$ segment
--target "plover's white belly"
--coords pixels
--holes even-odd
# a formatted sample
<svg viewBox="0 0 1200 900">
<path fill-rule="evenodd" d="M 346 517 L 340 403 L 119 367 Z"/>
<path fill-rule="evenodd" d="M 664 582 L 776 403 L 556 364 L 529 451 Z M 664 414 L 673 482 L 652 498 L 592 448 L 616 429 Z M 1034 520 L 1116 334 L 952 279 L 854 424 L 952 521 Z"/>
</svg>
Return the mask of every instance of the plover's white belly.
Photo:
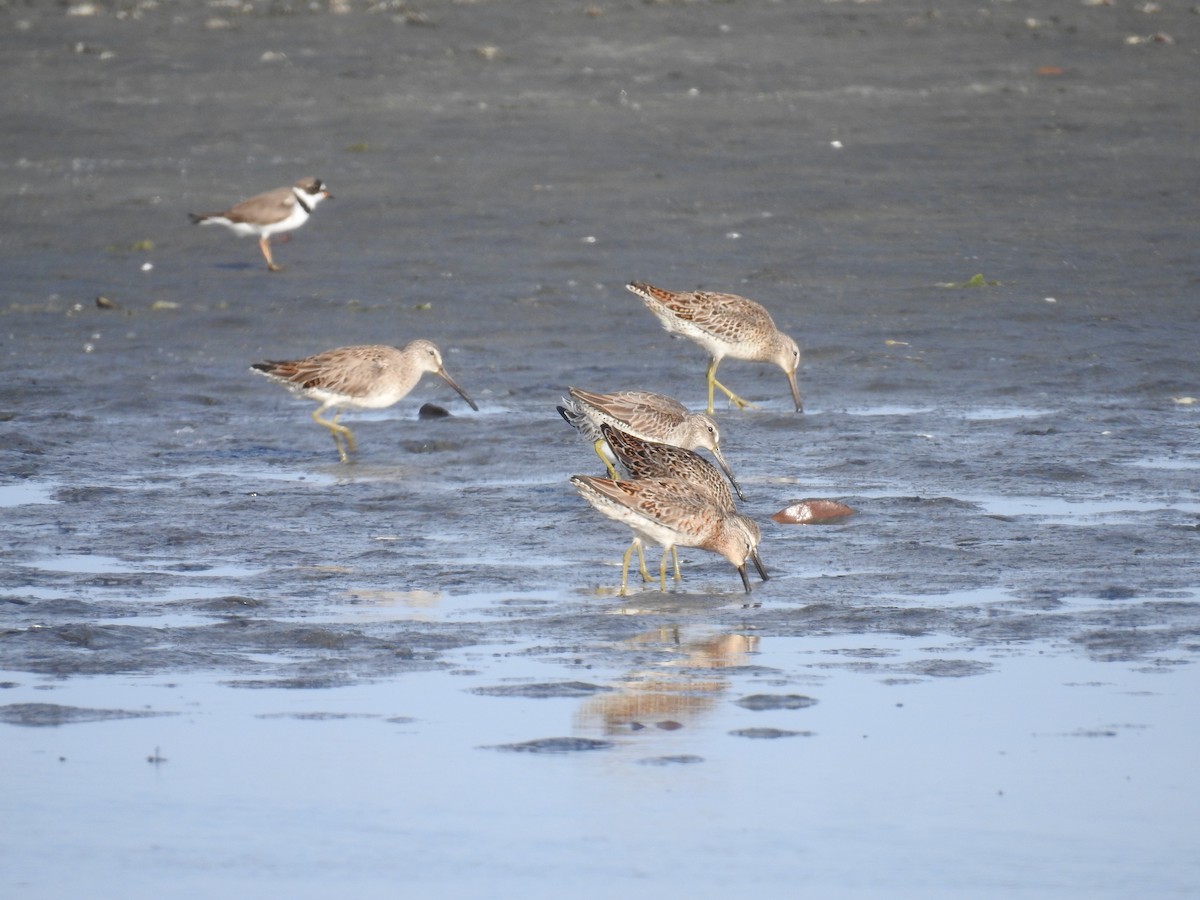
<svg viewBox="0 0 1200 900">
<path fill-rule="evenodd" d="M 286 218 L 274 223 L 258 226 L 248 233 L 255 233 L 267 236 L 282 232 L 296 229 L 305 223 L 309 217 L 309 213 L 305 211 L 298 203 Z"/>
</svg>

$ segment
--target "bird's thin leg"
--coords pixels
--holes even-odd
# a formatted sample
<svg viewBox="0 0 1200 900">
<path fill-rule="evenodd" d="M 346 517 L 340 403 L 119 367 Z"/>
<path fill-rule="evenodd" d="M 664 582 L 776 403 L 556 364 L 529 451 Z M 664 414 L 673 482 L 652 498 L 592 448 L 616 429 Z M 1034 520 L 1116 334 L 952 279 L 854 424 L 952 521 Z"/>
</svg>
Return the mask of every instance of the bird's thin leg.
<svg viewBox="0 0 1200 900">
<path fill-rule="evenodd" d="M 664 547 L 660 562 L 660 591 L 665 592 L 666 590 L 666 568 L 669 555 L 668 549 Z"/>
<path fill-rule="evenodd" d="M 619 480 L 619 475 L 615 468 L 603 451 L 603 449 L 606 445 L 606 442 L 602 437 L 594 442 L 594 450 L 604 464 L 612 480 Z M 645 571 L 643 561 L 643 572 Z M 639 548 L 639 558 L 641 555 Z"/>
<path fill-rule="evenodd" d="M 631 546 L 637 546 L 639 566 L 639 570 L 644 582 L 650 581 L 651 577 L 647 569 L 643 550 L 640 542 L 635 540 Z"/>
<path fill-rule="evenodd" d="M 620 596 L 627 596 L 627 575 L 632 553 L 635 546 L 638 546 L 640 553 L 640 544 L 636 539 L 626 551 L 623 558 L 621 585 L 619 592 Z"/>
<path fill-rule="evenodd" d="M 332 420 L 321 418 L 320 413 L 328 407 L 323 405 L 312 412 L 313 420 L 329 430 L 338 450 L 341 462 L 348 463 L 347 449 L 352 452 L 357 448 L 352 433 L 348 427 L 338 424 L 337 419 L 341 412 L 336 413 Z M 345 441 L 346 447 L 342 446 Z"/>
<path fill-rule="evenodd" d="M 755 406 L 749 401 L 745 400 L 734 393 L 715 378 L 715 373 L 720 360 L 711 358 L 709 364 L 707 372 L 708 390 L 708 414 L 712 414 L 714 410 L 713 400 L 714 392 L 714 387 L 718 388 L 740 409 Z"/>
<path fill-rule="evenodd" d="M 671 554 L 674 565 L 674 580 L 677 582 L 681 581 L 681 575 L 679 559 L 678 557 L 676 548 L 672 545 Z"/>
<path fill-rule="evenodd" d="M 259 242 L 262 253 L 267 262 L 269 270 L 273 272 L 280 271 L 281 267 L 274 263 L 270 249 L 269 242 L 269 235 L 262 235 Z"/>
<path fill-rule="evenodd" d="M 338 424 L 342 410 L 338 410 L 333 416 L 332 421 L 338 428 L 350 451 L 355 452 L 357 448 L 355 439 L 350 429 L 346 426 Z"/>
</svg>

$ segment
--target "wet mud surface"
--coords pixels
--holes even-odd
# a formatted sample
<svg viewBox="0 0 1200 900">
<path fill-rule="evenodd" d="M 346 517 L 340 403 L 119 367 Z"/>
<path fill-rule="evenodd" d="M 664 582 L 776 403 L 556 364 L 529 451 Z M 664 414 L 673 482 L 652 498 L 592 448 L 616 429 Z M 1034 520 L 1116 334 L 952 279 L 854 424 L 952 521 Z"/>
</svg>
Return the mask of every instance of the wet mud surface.
<svg viewBox="0 0 1200 900">
<path fill-rule="evenodd" d="M 987 683 L 1042 655 L 1121 678 L 1160 675 L 1171 704 L 1144 715 L 1169 732 L 1200 645 L 1200 262 L 1196 256 L 1199 16 L 1182 3 L 1145 13 L 1132 4 L 714 3 L 350 3 L 346 14 L 300 3 L 0 5 L 3 91 L 0 336 L 6 376 L 0 388 L 0 725 L 13 735 L 105 728 L 182 726 L 191 706 L 177 697 L 147 698 L 136 685 L 184 685 L 266 727 L 390 728 L 463 747 L 462 766 L 498 767 L 527 756 L 608 758 L 641 741 L 633 760 L 670 774 L 733 765 L 723 754 L 837 743 L 803 716 L 828 714 L 835 683 L 966 691 L 963 709 L 983 710 Z M 799 378 L 807 412 L 795 415 L 780 371 L 728 359 L 720 377 L 757 409 L 717 409 L 723 448 L 764 536 L 760 551 L 771 578 L 747 594 L 719 556 L 684 551 L 682 583 L 615 596 L 628 530 L 597 515 L 568 485 L 572 473 L 601 474 L 599 460 L 554 411 L 567 387 L 660 390 L 698 409 L 705 403 L 704 351 L 667 335 L 623 283 L 636 277 L 668 288 L 736 291 L 763 303 L 805 352 Z M 433 377 L 390 410 L 347 414 L 360 452 L 345 466 L 304 402 L 249 372 L 249 364 L 358 343 L 403 343 L 430 338 L 479 413 Z M 284 272 L 268 274 L 253 241 L 187 225 L 187 211 L 215 208 L 307 175 L 323 177 L 335 197 L 274 253 Z M 438 738 L 416 693 L 507 721 Z M 840 500 L 856 514 L 827 525 L 778 525 L 769 516 L 802 497 Z M 1063 723 L 1065 734 L 1127 734 L 1132 724 L 1104 717 Z M 517 710 L 571 704 L 568 722 L 520 725 Z M 734 749 L 687 738 L 707 717 Z M 1166 867 L 1161 896 L 1172 896 L 1195 872 Z M 1163 871 L 1148 850 L 1125 873 Z M 341 711 L 337 697 L 358 691 L 366 708 Z M 446 407 L 448 418 L 418 418 L 424 402 Z M 1123 884 L 1097 875 L 1090 897 Z M 842 896 L 887 893 L 872 882 Z M 829 869 L 816 883 L 848 887 Z M 928 897 L 955 880 L 924 881 Z M 969 870 L 965 884 L 1000 884 Z"/>
</svg>

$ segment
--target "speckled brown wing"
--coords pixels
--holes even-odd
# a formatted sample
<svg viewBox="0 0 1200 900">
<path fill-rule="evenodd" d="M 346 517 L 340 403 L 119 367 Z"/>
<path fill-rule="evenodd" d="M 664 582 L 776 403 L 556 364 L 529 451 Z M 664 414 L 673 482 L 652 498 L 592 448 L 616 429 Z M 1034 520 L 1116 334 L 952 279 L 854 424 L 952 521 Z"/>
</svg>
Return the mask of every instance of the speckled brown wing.
<svg viewBox="0 0 1200 900">
<path fill-rule="evenodd" d="M 667 306 L 674 314 L 715 336 L 734 342 L 745 340 L 756 334 L 771 333 L 776 330 L 774 322 L 766 309 L 756 302 L 734 294 L 707 292 L 696 292 L 691 294 L 681 294 L 676 297 L 684 298 Z"/>
<path fill-rule="evenodd" d="M 664 395 L 643 391 L 626 391 L 609 394 L 601 394 L 571 387 L 569 391 L 572 397 L 616 420 L 627 423 L 638 430 L 651 428 L 665 419 L 673 425 L 688 417 L 688 411 L 681 403 Z"/>
<path fill-rule="evenodd" d="M 300 360 L 269 362 L 256 367 L 270 376 L 301 390 L 319 390 L 349 397 L 367 396 L 392 364 L 397 351 L 392 347 L 367 345 L 333 349 Z"/>
<path fill-rule="evenodd" d="M 604 423 L 600 432 L 632 479 L 680 478 L 690 483 L 722 508 L 732 511 L 735 506 L 728 482 L 713 465 L 693 451 L 680 447 L 643 440 Z"/>
<path fill-rule="evenodd" d="M 590 476 L 576 476 L 574 480 L 584 481 L 590 489 L 616 503 L 655 521 L 678 527 L 683 519 L 687 520 L 686 532 L 697 537 L 707 534 L 723 517 L 724 513 L 694 487 L 682 479 L 676 478 L 647 479 L 620 481 Z"/>
</svg>

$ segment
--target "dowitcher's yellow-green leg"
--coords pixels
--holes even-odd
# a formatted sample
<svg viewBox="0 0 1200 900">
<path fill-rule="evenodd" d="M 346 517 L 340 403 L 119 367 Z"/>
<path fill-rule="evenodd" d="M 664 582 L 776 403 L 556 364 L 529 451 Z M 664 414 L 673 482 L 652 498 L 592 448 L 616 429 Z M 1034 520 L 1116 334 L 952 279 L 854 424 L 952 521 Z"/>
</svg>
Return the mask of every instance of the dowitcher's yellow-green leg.
<svg viewBox="0 0 1200 900">
<path fill-rule="evenodd" d="M 716 379 L 715 374 L 719 361 L 715 358 L 711 358 L 707 370 L 708 404 L 707 413 L 711 415 L 714 411 L 714 386 L 718 388 L 740 409 L 755 406 L 751 402 L 739 397 Z"/>
<path fill-rule="evenodd" d="M 326 407 L 320 407 L 312 413 L 313 420 L 329 430 L 338 450 L 341 462 L 348 463 L 348 450 L 352 452 L 356 451 L 356 444 L 351 430 L 337 421 L 340 416 L 340 411 L 335 414 L 332 419 L 323 419 L 319 413 Z"/>
<path fill-rule="evenodd" d="M 669 553 L 664 549 L 660 563 L 660 591 L 666 593 L 666 568 Z"/>
<path fill-rule="evenodd" d="M 606 467 L 612 480 L 619 480 L 619 475 L 613 465 L 604 453 L 602 448 L 606 445 L 606 441 L 602 437 L 594 442 L 594 450 Z M 641 552 L 639 548 L 639 557 Z"/>
<path fill-rule="evenodd" d="M 628 570 L 634 548 L 638 547 L 640 553 L 640 542 L 635 540 L 626 551 L 623 557 L 622 575 L 619 596 L 627 596 L 627 578 Z"/>
<path fill-rule="evenodd" d="M 638 559 L 639 563 L 639 571 L 643 579 L 643 582 L 647 582 L 651 580 L 651 577 L 647 569 L 643 550 L 640 541 L 635 540 L 633 544 L 637 546 Z"/>
</svg>

